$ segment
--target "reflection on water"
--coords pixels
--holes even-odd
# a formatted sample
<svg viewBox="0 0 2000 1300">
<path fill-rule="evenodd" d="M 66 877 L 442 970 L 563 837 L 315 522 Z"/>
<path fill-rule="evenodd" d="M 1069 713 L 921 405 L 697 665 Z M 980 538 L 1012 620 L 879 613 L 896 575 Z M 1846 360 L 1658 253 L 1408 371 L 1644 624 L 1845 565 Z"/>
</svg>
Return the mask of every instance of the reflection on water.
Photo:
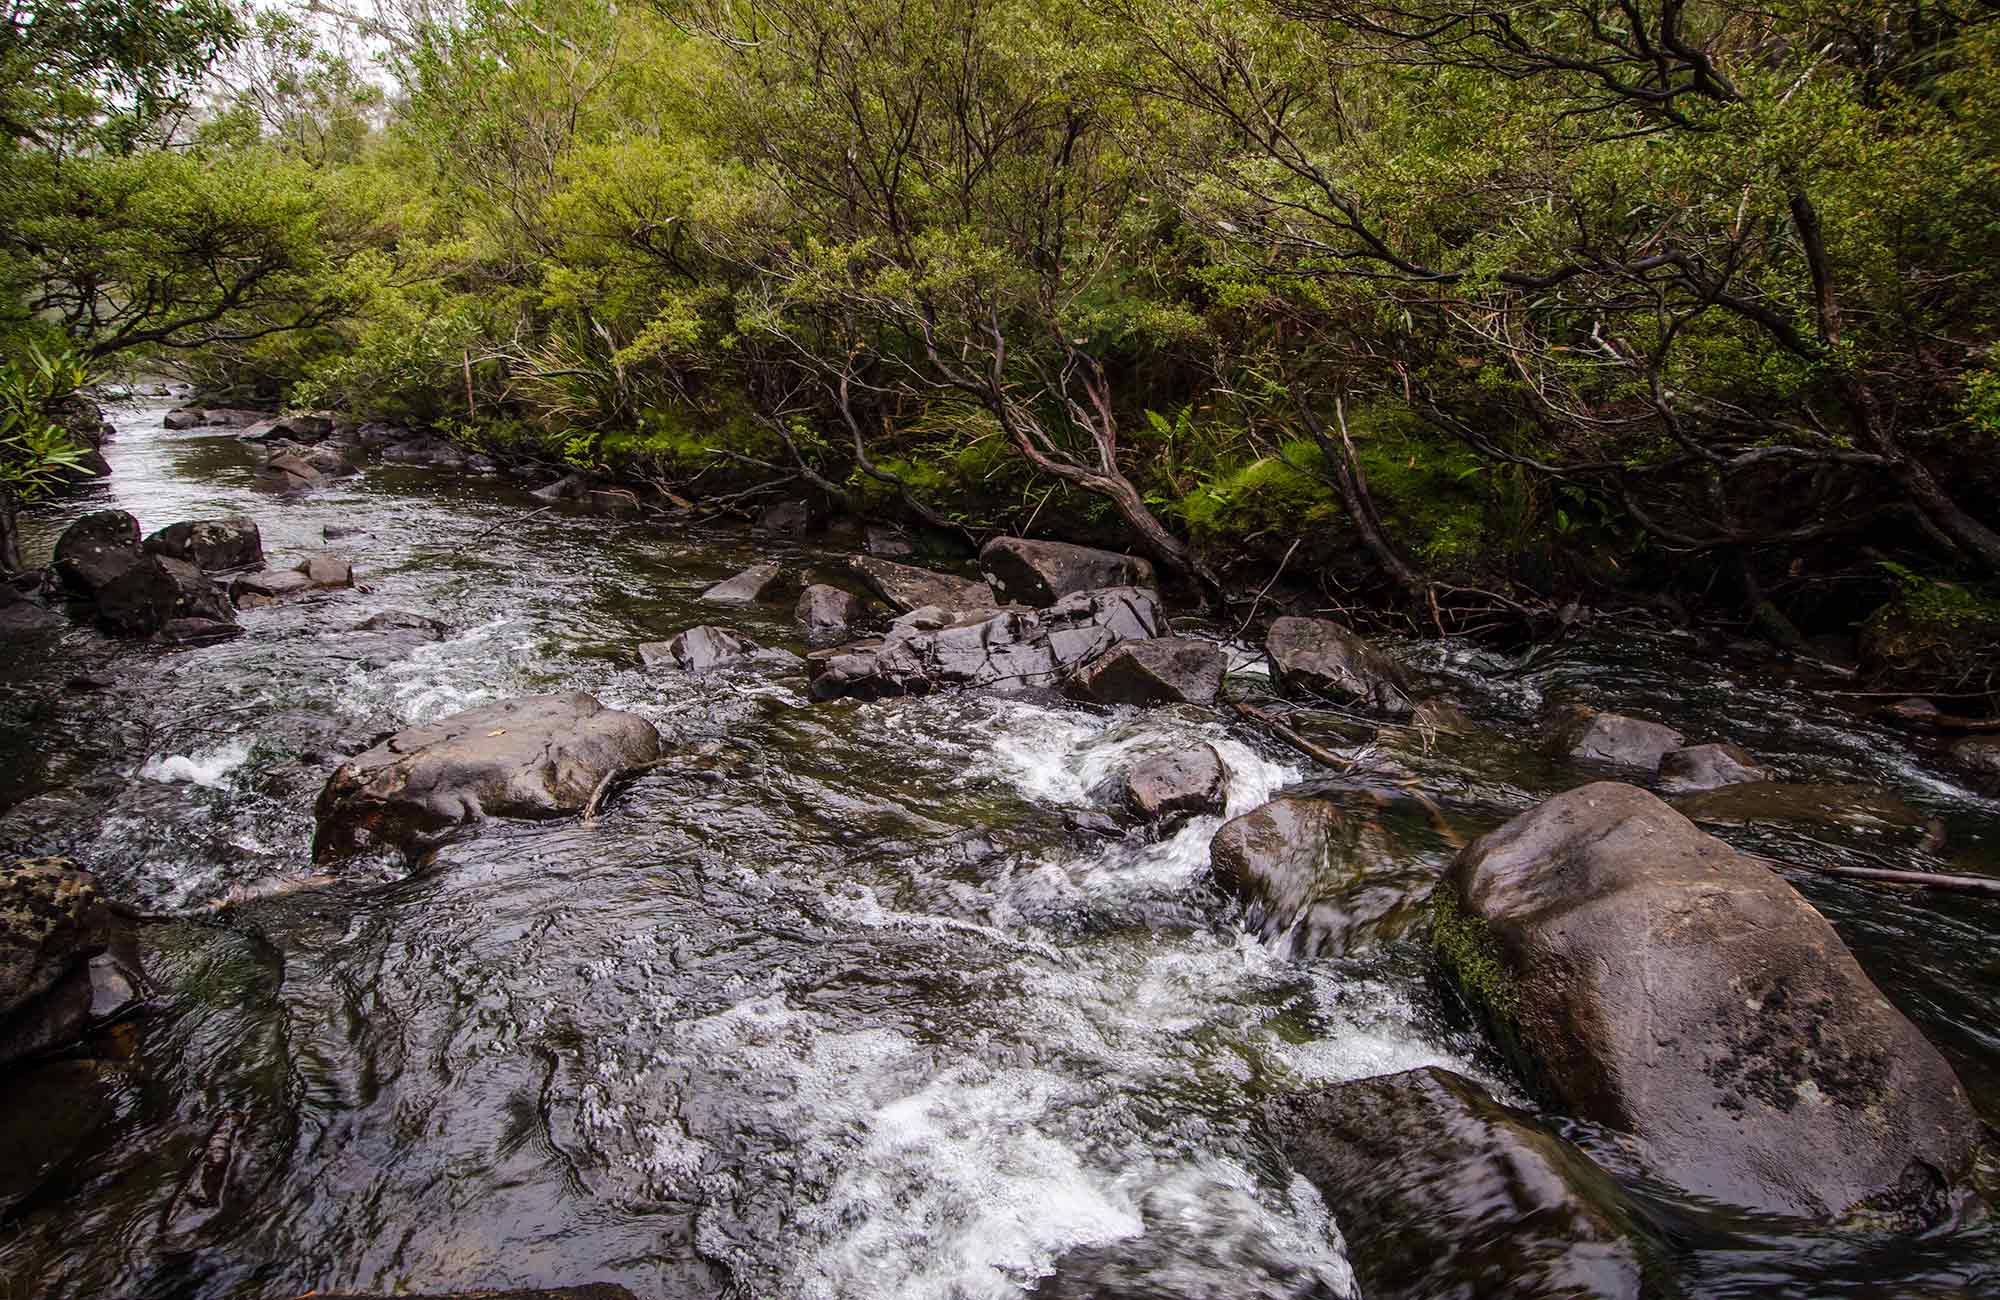
<svg viewBox="0 0 2000 1300">
<path fill-rule="evenodd" d="M 334 763 L 380 733 L 509 695 L 574 687 L 653 719 L 672 746 L 713 745 L 708 766 L 644 777 L 596 823 L 496 827 L 411 874 L 357 866 L 331 889 L 264 899 L 220 923 L 149 924 L 149 967 L 164 993 L 127 1056 L 46 1065 L 0 1085 L 0 1147 L 26 1153 L 1 1186 L 0 1295 L 274 1296 L 351 1287 L 425 1290 L 616 1279 L 649 1297 L 997 1297 L 1023 1294 L 1326 1297 L 1352 1294 L 1337 1222 L 1257 1137 L 1251 1111 L 1269 1089 L 1443 1063 L 1516 1096 L 1500 1066 L 1440 1002 L 1414 945 L 1355 960 L 1296 963 L 1244 936 L 1203 882 L 1212 817 L 1155 840 L 1081 841 L 1064 822 L 1104 779 L 1143 754 L 1200 739 L 1216 744 L 1231 771 L 1231 814 L 1305 775 L 1296 756 L 1201 710 L 1103 714 L 1058 703 L 965 696 L 810 706 L 797 679 L 641 671 L 630 647 L 708 620 L 799 650 L 787 608 L 718 612 L 696 599 L 705 586 L 766 554 L 837 574 L 840 551 L 547 513 L 515 487 L 383 466 L 297 502 L 252 493 L 253 455 L 226 436 L 164 433 L 156 407 L 121 411 L 113 481 L 27 525 L 31 562 L 78 513 L 115 504 L 153 528 L 183 518 L 252 513 L 276 564 L 327 548 L 352 558 L 361 590 L 245 613 L 243 638 L 183 651 L 108 642 L 81 628 L 0 668 L 0 798 L 11 834 L 72 853 L 137 905 L 178 910 L 307 871 L 312 799 Z M 1478 737 L 1392 745 L 1460 835 L 1488 828 L 1577 777 L 1533 754 L 1531 717 L 1547 698 L 1576 696 L 1654 714 L 1698 739 L 1736 739 L 1794 780 L 1881 782 L 1949 822 L 1956 869 L 1992 870 L 1997 807 L 1960 788 L 1901 736 L 1857 721 L 1804 691 L 1739 676 L 1668 639 L 1624 637 L 1540 649 L 1522 663 L 1456 645 L 1410 650 L 1487 727 Z M 2000 1112 L 2000 906 L 1865 889 L 1794 871 L 1888 992 L 1949 1054 L 1990 1119 Z M 1985 1228 L 1905 1243 L 1797 1234 L 1666 1206 L 1690 1296 L 1966 1296 L 2000 1291 L 2000 1249 Z M 390 653 L 346 630 L 390 608 L 442 618 L 445 639 Z M 1914 849 L 1793 834 L 1752 847 L 1799 862 Z M 188 1176 L 213 1138 L 233 1154 L 216 1203 L 188 1195 Z M 1443 838 L 1410 840 L 1442 869 Z M 109 685 L 66 691 L 86 671 Z"/>
</svg>

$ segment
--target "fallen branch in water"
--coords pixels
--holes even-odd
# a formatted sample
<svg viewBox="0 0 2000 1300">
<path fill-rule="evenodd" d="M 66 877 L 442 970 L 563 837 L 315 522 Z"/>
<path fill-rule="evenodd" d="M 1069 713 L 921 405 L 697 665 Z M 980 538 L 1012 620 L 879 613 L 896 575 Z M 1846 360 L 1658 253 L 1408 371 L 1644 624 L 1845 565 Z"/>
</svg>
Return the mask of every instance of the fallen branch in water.
<svg viewBox="0 0 2000 1300">
<path fill-rule="evenodd" d="M 1880 884 L 1920 888 L 1934 891 L 2000 897 L 2000 877 L 1992 877 L 1884 868 L 1790 862 L 1758 854 L 1745 854 L 1775 869 L 1786 868 L 1807 869 L 1842 878 Z"/>
<path fill-rule="evenodd" d="M 609 773 L 598 782 L 582 811 L 581 823 L 587 826 L 593 824 L 611 787 L 622 780 L 636 777 L 657 769 L 682 763 L 692 756 L 678 753 L 633 766 L 618 769 Z"/>
<path fill-rule="evenodd" d="M 1352 771 L 1358 762 L 1358 758 L 1346 757 L 1309 740 L 1266 711 L 1239 701 L 1232 701 L 1232 706 L 1239 715 L 1262 724 L 1294 748 L 1314 759 L 1343 771 Z"/>
</svg>

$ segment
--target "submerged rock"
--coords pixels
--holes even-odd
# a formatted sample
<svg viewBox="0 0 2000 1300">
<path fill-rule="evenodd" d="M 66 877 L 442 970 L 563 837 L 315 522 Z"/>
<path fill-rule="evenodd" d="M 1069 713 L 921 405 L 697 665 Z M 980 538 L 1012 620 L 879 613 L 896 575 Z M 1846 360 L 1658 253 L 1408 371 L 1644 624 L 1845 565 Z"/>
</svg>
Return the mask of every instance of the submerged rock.
<svg viewBox="0 0 2000 1300">
<path fill-rule="evenodd" d="M 126 511 L 108 510 L 86 514 L 63 531 L 55 546 L 52 567 L 58 581 L 70 593 L 90 597 L 139 559 L 141 530 L 135 517 Z"/>
<path fill-rule="evenodd" d="M 508 1290 L 483 1290 L 445 1293 L 419 1293 L 403 1292 L 389 1293 L 313 1292 L 313 1300 L 638 1300 L 634 1293 L 621 1286 L 605 1283 L 592 1283 L 578 1286 Z"/>
<path fill-rule="evenodd" d="M 97 617 L 109 630 L 129 635 L 150 635 L 173 623 L 198 620 L 204 623 L 234 624 L 235 614 L 227 594 L 194 564 L 156 554 L 146 554 L 98 591 L 96 598 Z"/>
<path fill-rule="evenodd" d="M 947 686 L 974 686 L 1013 690 L 1056 686 L 1073 667 L 1102 654 L 1120 642 L 1153 637 L 1163 624 L 1155 596 L 1142 588 L 1118 588 L 1074 594 L 1041 611 L 1014 609 L 954 613 L 933 607 L 916 610 L 899 618 L 882 640 L 813 657 L 811 693 L 820 701 L 848 695 L 866 698 L 925 693 Z"/>
<path fill-rule="evenodd" d="M 143 550 L 194 564 L 211 573 L 234 569 L 261 566 L 265 560 L 259 527 L 255 520 L 245 515 L 215 520 L 184 521 L 170 525 L 148 536 L 143 543 Z"/>
<path fill-rule="evenodd" d="M 1715 789 L 1727 785 L 1769 781 L 1772 774 L 1747 751 L 1733 744 L 1719 743 L 1700 745 L 1673 750 L 1663 755 L 1659 762 L 1660 788 L 1667 793 L 1687 793 Z"/>
<path fill-rule="evenodd" d="M 1762 781 L 1725 786 L 1676 799 L 1673 806 L 1691 821 L 1712 825 L 1790 824 L 1860 830 L 1913 831 L 1935 836 L 1941 844 L 1944 828 L 1895 795 L 1879 788 L 1859 785 L 1822 785 Z"/>
<path fill-rule="evenodd" d="M 1249 902 L 1248 926 L 1268 941 L 1289 935 L 1291 951 L 1300 956 L 1347 953 L 1402 934 L 1422 918 L 1424 901 L 1437 880 L 1436 873 L 1399 854 L 1380 825 L 1324 800 L 1285 797 L 1273 800 L 1223 825 L 1210 844 L 1211 861 L 1217 880 Z"/>
<path fill-rule="evenodd" d="M 637 715 L 610 709 L 581 691 L 522 698 L 477 708 L 395 734 L 343 764 L 327 782 L 316 805 L 315 860 L 326 861 L 384 845 L 420 850 L 488 817 L 549 818 L 580 812 L 602 779 L 660 757 L 660 739 L 652 724 Z"/>
<path fill-rule="evenodd" d="M 817 643 L 836 640 L 848 634 L 853 625 L 861 620 L 864 610 L 860 598 L 847 591 L 825 584 L 815 584 L 805 587 L 794 611 L 810 642 Z"/>
<path fill-rule="evenodd" d="M 1141 821 L 1154 822 L 1182 816 L 1222 812 L 1226 803 L 1228 771 L 1215 746 L 1202 743 L 1187 751 L 1150 756 L 1125 773 L 1120 784 L 1123 802 Z"/>
<path fill-rule="evenodd" d="M 1391 716 L 1405 716 L 1413 710 L 1408 679 L 1399 665 L 1346 627 L 1331 620 L 1285 617 L 1273 621 L 1264 644 L 1276 690 L 1285 695 L 1310 694 L 1357 705 Z"/>
<path fill-rule="evenodd" d="M 65 625 L 62 617 L 6 583 L 0 583 L 0 642 L 52 633 Z"/>
<path fill-rule="evenodd" d="M 1164 637 L 1123 643 L 1079 667 L 1066 684 L 1070 695 L 1103 704 L 1153 705 L 1175 703 L 1212 703 L 1219 694 L 1228 659 L 1215 643 L 1192 638 Z"/>
<path fill-rule="evenodd" d="M 1120 586 L 1152 587 L 1155 580 L 1153 566 L 1144 559 L 1107 550 L 1056 542 L 1004 536 L 988 542 L 979 553 L 979 561 L 997 593 L 1008 602 L 1043 608 L 1074 592 Z"/>
<path fill-rule="evenodd" d="M 766 562 L 754 565 L 732 577 L 714 585 L 703 592 L 701 598 L 705 602 L 728 605 L 747 606 L 773 598 L 787 589 L 789 583 L 781 565 Z"/>
<path fill-rule="evenodd" d="M 905 613 L 932 606 L 946 610 L 969 611 L 994 608 L 996 603 L 992 589 L 983 581 L 961 578 L 872 556 L 855 556 L 850 561 L 851 568 L 894 609 Z"/>
<path fill-rule="evenodd" d="M 1581 1117 L 1634 1134 L 1638 1152 L 1664 1177 L 1697 1195 L 1762 1212 L 1927 1225 L 1941 1220 L 1971 1165 L 1979 1125 L 1950 1066 L 1870 981 L 1830 925 L 1776 873 L 1699 829 L 1653 795 L 1628 785 L 1598 782 L 1561 794 L 1472 843 L 1460 854 L 1440 895 L 1434 934 L 1444 964 L 1532 1080 Z"/>
<path fill-rule="evenodd" d="M 1553 756 L 1657 771 L 1664 755 L 1683 746 L 1682 733 L 1657 723 L 1574 704 L 1555 710 L 1543 748 Z"/>
<path fill-rule="evenodd" d="M 1290 1163 L 1320 1191 L 1342 1233 L 1360 1290 L 1370 1300 L 1639 1300 L 1670 1295 L 1657 1263 L 1662 1252 L 1621 1190 L 1582 1152 L 1519 1111 L 1500 1104 L 1472 1081 L 1439 1067 L 1324 1086 L 1308 1094 L 1276 1097 L 1264 1107 L 1265 1128 Z"/>
</svg>

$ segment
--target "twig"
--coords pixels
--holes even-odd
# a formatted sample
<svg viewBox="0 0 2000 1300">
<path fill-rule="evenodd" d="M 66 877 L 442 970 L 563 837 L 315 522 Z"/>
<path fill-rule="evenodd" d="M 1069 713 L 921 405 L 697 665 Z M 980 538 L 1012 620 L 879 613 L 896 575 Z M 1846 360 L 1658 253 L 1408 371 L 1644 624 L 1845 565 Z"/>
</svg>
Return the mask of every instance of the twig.
<svg viewBox="0 0 2000 1300">
<path fill-rule="evenodd" d="M 1745 855 L 1776 869 L 1801 867 L 1832 876 L 1884 884 L 1908 886 L 1944 892 L 2000 896 L 2000 877 L 1992 877 L 1883 868 L 1794 862 L 1746 852 Z"/>
<path fill-rule="evenodd" d="M 606 795 L 613 784 L 621 780 L 636 777 L 657 769 L 683 762 L 687 756 L 676 754 L 633 766 L 616 769 L 606 774 L 596 785 L 581 814 L 581 823 L 587 826 L 593 824 L 601 808 Z"/>
<path fill-rule="evenodd" d="M 1295 538 L 1267 583 L 1255 595 L 1249 611 L 1230 640 L 1240 639 L 1254 617 L 1263 599 L 1282 574 L 1290 559 L 1303 539 Z"/>
<path fill-rule="evenodd" d="M 510 518 L 502 521 L 483 531 L 455 547 L 454 553 L 459 552 L 505 528 L 514 526 L 555 509 L 555 505 L 551 504 L 536 509 L 516 518 Z"/>
<path fill-rule="evenodd" d="M 1299 751 L 1323 763 L 1344 771 L 1352 771 L 1359 759 L 1344 757 L 1307 739 L 1265 711 L 1239 701 L 1232 701 L 1232 706 L 1239 715 L 1262 724 Z"/>
</svg>

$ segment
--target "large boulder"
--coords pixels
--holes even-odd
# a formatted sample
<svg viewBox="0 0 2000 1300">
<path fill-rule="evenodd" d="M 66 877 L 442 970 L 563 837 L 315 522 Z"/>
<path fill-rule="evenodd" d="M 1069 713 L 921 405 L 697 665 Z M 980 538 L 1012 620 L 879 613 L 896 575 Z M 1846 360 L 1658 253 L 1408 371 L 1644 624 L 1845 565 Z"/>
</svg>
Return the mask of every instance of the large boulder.
<svg viewBox="0 0 2000 1300">
<path fill-rule="evenodd" d="M 97 619 L 111 631 L 128 635 L 152 635 L 178 620 L 195 620 L 227 624 L 235 622 L 228 595 L 196 565 L 160 554 L 145 554 L 96 593 Z"/>
<path fill-rule="evenodd" d="M 0 867 L 0 1065 L 65 1046 L 76 1039 L 92 1023 L 121 1013 L 136 999 L 139 980 L 137 953 L 128 929 L 117 924 L 101 900 L 95 878 L 64 858 L 17 859 Z"/>
<path fill-rule="evenodd" d="M 1583 1118 L 1632 1134 L 1639 1154 L 1662 1176 L 1698 1195 L 1761 1212 L 1930 1225 L 1948 1213 L 1954 1188 L 1968 1174 L 1980 1130 L 1962 1087 L 1941 1055 L 1872 983 L 1827 921 L 1775 872 L 1699 829 L 1653 795 L 1629 785 L 1597 782 L 1559 795 L 1470 844 L 1456 860 L 1434 911 L 1434 939 L 1445 966 L 1534 1084 Z"/>
<path fill-rule="evenodd" d="M 288 571 L 267 570 L 237 578 L 230 585 L 229 596 L 237 609 L 248 609 L 268 605 L 313 592 L 349 588 L 354 585 L 352 564 L 339 557 L 324 553 L 309 557 Z"/>
<path fill-rule="evenodd" d="M 1639 1300 L 1671 1294 L 1659 1266 L 1664 1253 L 1620 1189 L 1584 1153 L 1519 1111 L 1498 1103 L 1474 1082 L 1442 1068 L 1429 1067 L 1275 1097 L 1264 1108 L 1265 1129 L 1292 1166 L 1318 1189 L 1339 1226 L 1361 1292 L 1371 1300 Z"/>
<path fill-rule="evenodd" d="M 303 444 L 316 443 L 329 437 L 335 432 L 336 420 L 329 412 L 307 412 L 264 419 L 242 428 L 238 436 L 246 440 L 261 441 L 284 440 Z"/>
<path fill-rule="evenodd" d="M 261 566 L 264 562 L 260 530 L 255 520 L 245 515 L 215 520 L 182 521 L 168 526 L 147 537 L 143 543 L 143 550 L 191 563 L 208 572 L 215 572 Z"/>
<path fill-rule="evenodd" d="M 1144 559 L 1111 551 L 1057 542 L 1005 536 L 988 542 L 979 555 L 979 561 L 997 593 L 1009 602 L 1042 608 L 1073 592 L 1120 586 L 1153 587 L 1155 579 L 1153 566 Z"/>
<path fill-rule="evenodd" d="M 1124 642 L 1078 668 L 1066 684 L 1069 695 L 1098 703 L 1144 706 L 1174 703 L 1210 704 L 1218 697 L 1227 663 L 1226 655 L 1215 643 L 1181 636 Z"/>
<path fill-rule="evenodd" d="M 1381 824 L 1323 800 L 1283 796 L 1222 825 L 1210 843 L 1211 863 L 1216 879 L 1248 902 L 1247 925 L 1268 941 L 1287 936 L 1291 950 L 1301 956 L 1345 954 L 1403 934 L 1422 919 L 1425 899 L 1436 882 L 1436 872 L 1415 864 L 1391 842 Z"/>
<path fill-rule="evenodd" d="M 126 511 L 108 510 L 89 513 L 70 525 L 57 540 L 53 556 L 53 569 L 58 580 L 69 593 L 90 597 L 139 559 L 141 530 L 135 517 Z"/>
<path fill-rule="evenodd" d="M 654 725 L 637 715 L 607 708 L 586 693 L 570 692 L 517 699 L 477 708 L 397 733 L 344 763 L 327 782 L 316 804 L 315 860 L 328 861 L 386 845 L 419 851 L 487 818 L 550 818 L 581 812 L 600 782 L 616 773 L 658 759 L 662 748 Z"/>
<path fill-rule="evenodd" d="M 811 643 L 821 643 L 835 641 L 848 634 L 852 626 L 863 617 L 863 606 L 860 598 L 847 591 L 825 584 L 812 584 L 803 589 L 794 613 Z"/>
<path fill-rule="evenodd" d="M 1274 619 L 1265 639 L 1265 650 L 1271 666 L 1273 684 L 1282 695 L 1317 695 L 1337 702 L 1354 704 L 1391 716 L 1407 716 L 1413 709 L 1408 678 L 1398 664 L 1346 627 L 1332 620 L 1289 617 Z"/>
<path fill-rule="evenodd" d="M 1155 822 L 1183 816 L 1220 813 L 1226 805 L 1228 774 L 1226 766 L 1213 745 L 1203 743 L 1185 751 L 1155 755 L 1141 761 L 1123 775 L 1119 785 L 1123 803 L 1142 821 Z"/>
<path fill-rule="evenodd" d="M 253 479 L 253 486 L 258 490 L 280 495 L 297 495 L 317 489 L 325 483 L 326 475 L 296 452 L 280 452 L 271 456 Z"/>
<path fill-rule="evenodd" d="M 780 565 L 768 562 L 757 564 L 705 590 L 700 598 L 709 603 L 739 606 L 749 606 L 772 598 L 786 590 L 789 581 Z"/>
<path fill-rule="evenodd" d="M 1665 754 L 1683 747 L 1682 733 L 1657 723 L 1574 704 L 1553 711 L 1543 746 L 1550 756 L 1657 771 Z"/>
<path fill-rule="evenodd" d="M 1675 749 L 1664 754 L 1659 761 L 1660 788 L 1667 793 L 1689 793 L 1714 789 L 1728 785 L 1769 781 L 1772 774 L 1747 751 L 1733 744 L 1715 743 Z"/>
<path fill-rule="evenodd" d="M 881 641 L 849 647 L 813 658 L 811 691 L 816 700 L 855 696 L 866 698 L 927 693 L 945 686 L 978 686 L 1010 691 L 1056 686 L 1072 668 L 1100 655 L 1121 642 L 1157 636 L 1163 624 L 1156 597 L 1142 588 L 1116 588 L 1067 596 L 1047 610 L 1004 609 L 956 613 L 931 606 L 900 617 Z"/>
<path fill-rule="evenodd" d="M 961 578 L 869 555 L 852 557 L 850 567 L 895 610 L 906 613 L 933 606 L 950 611 L 969 611 L 994 608 L 996 603 L 992 590 L 984 581 Z"/>
</svg>

